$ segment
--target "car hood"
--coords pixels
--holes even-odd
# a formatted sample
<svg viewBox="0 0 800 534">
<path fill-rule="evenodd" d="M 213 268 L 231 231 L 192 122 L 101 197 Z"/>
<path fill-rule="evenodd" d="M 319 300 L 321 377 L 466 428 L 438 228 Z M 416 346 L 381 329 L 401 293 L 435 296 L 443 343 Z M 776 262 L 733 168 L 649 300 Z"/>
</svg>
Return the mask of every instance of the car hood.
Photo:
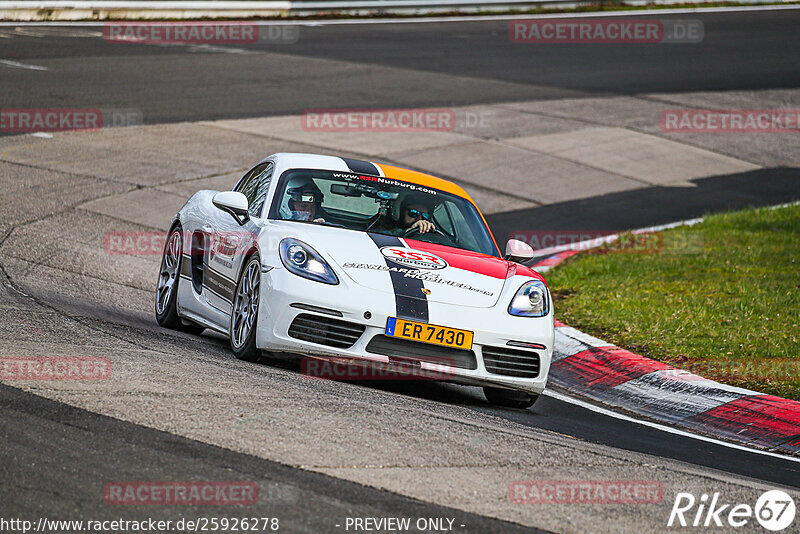
<svg viewBox="0 0 800 534">
<path fill-rule="evenodd" d="M 497 303 L 506 280 L 514 271 L 509 262 L 487 255 L 420 241 L 318 225 L 281 221 L 275 221 L 275 225 L 281 227 L 282 237 L 294 237 L 310 245 L 326 259 L 338 273 L 344 273 L 356 284 L 384 293 L 401 294 L 408 297 L 463 306 L 489 308 Z"/>
</svg>

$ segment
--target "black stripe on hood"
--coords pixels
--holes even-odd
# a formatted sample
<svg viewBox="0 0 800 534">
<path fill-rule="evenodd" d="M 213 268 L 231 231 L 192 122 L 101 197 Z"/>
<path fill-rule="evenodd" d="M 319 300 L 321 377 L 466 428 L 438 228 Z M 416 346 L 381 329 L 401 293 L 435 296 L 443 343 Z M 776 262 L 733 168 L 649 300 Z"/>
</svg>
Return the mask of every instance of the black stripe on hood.
<svg viewBox="0 0 800 534">
<path fill-rule="evenodd" d="M 403 272 L 389 271 L 396 299 L 396 313 L 399 318 L 425 322 L 429 320 L 428 304 L 426 296 L 422 291 L 423 287 L 422 280 L 404 276 Z M 395 246 L 405 248 L 404 244 L 397 237 L 379 234 L 369 233 L 370 237 L 378 247 Z M 409 268 L 385 257 L 387 267 L 395 267 L 403 269 Z"/>
</svg>

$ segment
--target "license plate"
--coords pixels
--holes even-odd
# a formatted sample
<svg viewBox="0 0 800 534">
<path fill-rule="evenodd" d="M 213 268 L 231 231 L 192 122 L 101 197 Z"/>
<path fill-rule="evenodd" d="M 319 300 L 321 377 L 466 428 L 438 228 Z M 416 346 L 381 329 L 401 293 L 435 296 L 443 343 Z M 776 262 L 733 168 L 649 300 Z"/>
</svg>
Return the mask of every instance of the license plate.
<svg viewBox="0 0 800 534">
<path fill-rule="evenodd" d="M 472 348 L 473 336 L 473 332 L 441 326 L 422 323 L 391 317 L 387 319 L 385 334 L 389 336 L 401 338 L 427 343 L 468 350 Z"/>
</svg>

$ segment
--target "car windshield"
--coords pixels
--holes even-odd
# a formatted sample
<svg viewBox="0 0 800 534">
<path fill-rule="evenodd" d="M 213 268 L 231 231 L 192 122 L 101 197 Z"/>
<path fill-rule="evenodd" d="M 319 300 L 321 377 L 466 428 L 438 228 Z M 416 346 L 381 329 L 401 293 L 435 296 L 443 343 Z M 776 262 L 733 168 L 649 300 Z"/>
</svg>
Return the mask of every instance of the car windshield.
<svg viewBox="0 0 800 534">
<path fill-rule="evenodd" d="M 500 255 L 482 218 L 473 204 L 465 199 L 439 190 L 382 177 L 335 171 L 305 170 L 290 170 L 282 175 L 270 212 L 269 218 L 335 226 L 348 229 L 409 238 L 495 256 Z"/>
</svg>

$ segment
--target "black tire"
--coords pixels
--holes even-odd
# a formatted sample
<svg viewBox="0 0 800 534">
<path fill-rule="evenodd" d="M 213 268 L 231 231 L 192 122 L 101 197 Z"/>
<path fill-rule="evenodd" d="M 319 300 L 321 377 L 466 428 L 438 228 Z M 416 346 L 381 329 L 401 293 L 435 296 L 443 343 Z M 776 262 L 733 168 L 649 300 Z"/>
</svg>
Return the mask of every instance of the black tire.
<svg viewBox="0 0 800 534">
<path fill-rule="evenodd" d="M 254 268 L 258 274 L 259 291 L 261 269 L 260 258 L 256 253 L 247 257 L 244 262 L 242 271 L 237 282 L 231 313 L 231 319 L 229 329 L 229 335 L 231 350 L 237 359 L 250 362 L 258 362 L 261 358 L 261 352 L 256 345 L 256 334 L 258 326 L 258 296 L 255 301 L 251 324 L 243 340 L 237 338 L 242 337 L 234 334 L 234 328 L 240 327 L 238 321 L 242 319 L 237 313 L 238 306 L 243 303 L 244 283 L 250 284 L 249 274 Z M 249 306 L 253 299 L 248 299 L 246 306 Z M 257 290 L 255 295 L 260 295 Z"/>
<path fill-rule="evenodd" d="M 177 297 L 180 281 L 180 276 L 183 258 L 182 250 L 183 244 L 183 234 L 181 225 L 175 225 L 170 232 L 166 241 L 159 270 L 159 280 L 157 286 L 155 306 L 155 313 L 158 324 L 163 327 L 194 334 L 202 333 L 206 328 L 194 323 L 186 322 L 179 317 L 177 311 Z M 166 295 L 162 294 L 162 282 L 170 277 L 171 283 Z M 167 268 L 167 261 L 176 261 L 174 268 L 174 276 L 169 275 L 173 268 Z M 168 251 L 177 258 L 168 259 Z M 162 298 L 166 299 L 162 306 Z M 171 250 L 171 246 L 176 247 Z"/>
<path fill-rule="evenodd" d="M 494 405 L 505 407 L 521 409 L 526 409 L 530 407 L 535 403 L 539 396 L 520 391 L 485 386 L 483 388 L 484 394 L 488 402 Z"/>
</svg>

